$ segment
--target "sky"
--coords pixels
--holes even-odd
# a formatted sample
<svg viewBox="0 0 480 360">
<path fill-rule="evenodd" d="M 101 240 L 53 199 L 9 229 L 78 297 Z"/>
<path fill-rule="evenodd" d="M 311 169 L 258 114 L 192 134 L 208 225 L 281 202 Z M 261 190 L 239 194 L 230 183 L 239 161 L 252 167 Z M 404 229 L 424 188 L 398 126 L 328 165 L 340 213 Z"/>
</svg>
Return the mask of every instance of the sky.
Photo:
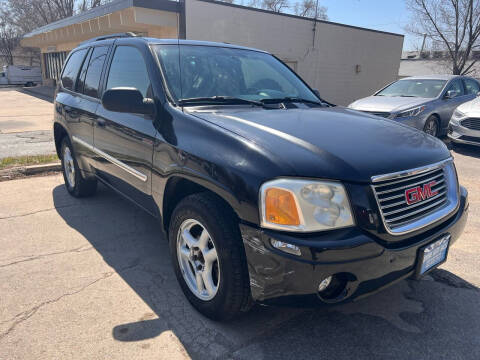
<svg viewBox="0 0 480 360">
<path fill-rule="evenodd" d="M 330 21 L 379 30 L 401 34 L 405 35 L 404 44 L 404 50 L 413 50 L 421 44 L 421 39 L 409 35 L 405 33 L 404 26 L 409 23 L 410 15 L 405 5 L 405 0 L 320 0 L 318 4 L 327 7 L 327 14 Z"/>
</svg>

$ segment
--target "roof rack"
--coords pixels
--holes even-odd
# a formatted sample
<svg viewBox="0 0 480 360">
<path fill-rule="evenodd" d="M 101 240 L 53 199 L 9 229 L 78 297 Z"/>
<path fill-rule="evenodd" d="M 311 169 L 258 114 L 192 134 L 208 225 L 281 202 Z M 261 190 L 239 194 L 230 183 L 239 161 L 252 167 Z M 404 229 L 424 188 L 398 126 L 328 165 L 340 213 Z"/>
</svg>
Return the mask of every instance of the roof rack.
<svg viewBox="0 0 480 360">
<path fill-rule="evenodd" d="M 132 32 L 126 32 L 124 33 L 118 33 L 106 35 L 104 35 L 92 38 L 81 43 L 79 44 L 81 45 L 92 42 L 110 39 L 115 38 L 135 37 L 139 36 L 138 35 Z"/>
</svg>

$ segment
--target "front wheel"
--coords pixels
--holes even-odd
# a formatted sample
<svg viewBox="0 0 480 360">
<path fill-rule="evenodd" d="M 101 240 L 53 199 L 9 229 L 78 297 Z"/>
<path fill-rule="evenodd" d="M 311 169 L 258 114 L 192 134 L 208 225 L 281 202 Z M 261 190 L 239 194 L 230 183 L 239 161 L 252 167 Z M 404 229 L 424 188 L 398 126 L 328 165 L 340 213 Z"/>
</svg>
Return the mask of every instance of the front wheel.
<svg viewBox="0 0 480 360">
<path fill-rule="evenodd" d="M 430 116 L 426 121 L 424 127 L 424 132 L 432 136 L 437 137 L 438 135 L 438 128 L 439 130 L 438 122 L 437 118 L 434 116 Z"/>
<path fill-rule="evenodd" d="M 249 279 L 243 244 L 236 220 L 232 211 L 220 200 L 214 194 L 204 193 L 198 193 L 187 197 L 178 204 L 172 215 L 169 227 L 169 239 L 172 258 L 177 279 L 185 295 L 191 304 L 202 314 L 214 320 L 228 320 L 249 309 L 251 302 Z"/>
</svg>

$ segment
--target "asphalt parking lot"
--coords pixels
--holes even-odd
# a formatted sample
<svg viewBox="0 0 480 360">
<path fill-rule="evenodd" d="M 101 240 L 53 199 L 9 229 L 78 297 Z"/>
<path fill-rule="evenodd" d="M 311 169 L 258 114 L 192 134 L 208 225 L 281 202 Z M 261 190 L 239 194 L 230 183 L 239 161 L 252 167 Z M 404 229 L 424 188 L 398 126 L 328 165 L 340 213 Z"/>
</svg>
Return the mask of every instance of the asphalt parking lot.
<svg viewBox="0 0 480 360">
<path fill-rule="evenodd" d="M 194 311 L 183 296 L 172 271 L 167 244 L 161 237 L 159 227 L 155 220 L 108 189 L 101 187 L 96 197 L 78 200 L 67 195 L 61 175 L 0 182 L 0 359 L 181 359 L 189 357 L 199 359 L 365 359 L 480 359 L 480 249 L 478 237 L 480 233 L 480 149 L 462 148 L 453 151 L 461 181 L 470 191 L 470 216 L 465 233 L 451 248 L 447 263 L 420 281 L 405 280 L 380 293 L 357 302 L 327 309 L 315 308 L 255 307 L 251 313 L 236 321 L 224 324 L 209 321 Z"/>
<path fill-rule="evenodd" d="M 55 153 L 52 130 L 53 106 L 51 98 L 44 96 L 38 91 L 44 87 L 26 88 L 11 86 L 4 86 L 0 88 L 0 158 L 33 155 L 42 155 Z"/>
</svg>

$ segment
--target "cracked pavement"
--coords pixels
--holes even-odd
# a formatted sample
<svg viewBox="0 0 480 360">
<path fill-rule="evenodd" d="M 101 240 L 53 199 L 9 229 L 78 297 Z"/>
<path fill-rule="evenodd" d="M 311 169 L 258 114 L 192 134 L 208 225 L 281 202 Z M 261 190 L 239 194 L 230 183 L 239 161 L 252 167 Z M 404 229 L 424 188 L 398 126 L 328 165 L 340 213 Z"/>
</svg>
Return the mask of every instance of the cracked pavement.
<svg viewBox="0 0 480 360">
<path fill-rule="evenodd" d="M 103 186 L 94 198 L 74 199 L 67 194 L 60 175 L 0 182 L 0 359 L 185 359 L 299 359 L 308 358 L 361 359 L 480 359 L 480 248 L 478 244 L 480 225 L 480 186 L 477 181 L 480 165 L 480 150 L 461 149 L 455 156 L 461 182 L 470 190 L 470 217 L 465 233 L 450 249 L 448 262 L 420 281 L 405 280 L 375 295 L 357 302 L 328 308 L 256 307 L 244 317 L 229 323 L 214 323 L 195 312 L 183 296 L 173 273 L 167 246 L 156 220 Z"/>
</svg>

